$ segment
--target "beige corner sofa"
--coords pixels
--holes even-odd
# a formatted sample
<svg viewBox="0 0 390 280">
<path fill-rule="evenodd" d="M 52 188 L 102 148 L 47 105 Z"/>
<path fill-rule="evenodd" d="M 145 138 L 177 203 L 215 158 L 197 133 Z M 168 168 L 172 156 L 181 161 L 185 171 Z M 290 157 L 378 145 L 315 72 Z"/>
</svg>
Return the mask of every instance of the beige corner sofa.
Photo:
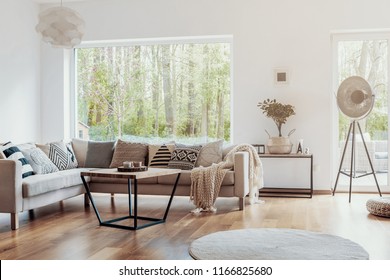
<svg viewBox="0 0 390 280">
<path fill-rule="evenodd" d="M 98 154 L 104 154 L 99 142 L 86 141 L 73 139 L 72 142 L 73 152 L 78 162 L 78 167 L 53 172 L 46 174 L 36 174 L 22 179 L 22 174 L 25 167 L 20 160 L 7 158 L 3 154 L 0 160 L 0 213 L 9 213 L 11 217 L 11 229 L 19 228 L 18 214 L 24 211 L 30 210 L 64 200 L 79 195 L 86 193 L 80 175 L 81 171 L 99 168 L 109 168 L 114 161 L 118 144 L 112 145 L 111 154 L 107 148 L 106 163 L 94 164 L 90 161 L 99 161 Z M 245 152 L 236 152 L 234 162 L 234 170 L 228 171 L 223 181 L 219 196 L 224 197 L 234 197 L 238 199 L 238 209 L 244 210 L 245 198 L 249 192 L 249 154 Z M 150 178 L 138 181 L 138 189 L 140 194 L 161 195 L 169 195 L 176 176 L 164 176 L 162 177 Z M 127 193 L 127 180 L 93 177 L 87 178 L 92 192 Z M 175 195 L 182 196 L 189 196 L 191 180 L 190 175 L 192 170 L 183 170 L 179 181 Z M 221 149 L 222 158 L 228 153 L 229 147 Z M 117 153 L 116 161 L 123 159 L 124 153 Z M 131 151 L 139 156 L 145 156 L 145 154 Z M 150 155 L 146 155 L 144 162 L 148 162 Z M 88 204 L 86 196 L 84 202 Z"/>
</svg>

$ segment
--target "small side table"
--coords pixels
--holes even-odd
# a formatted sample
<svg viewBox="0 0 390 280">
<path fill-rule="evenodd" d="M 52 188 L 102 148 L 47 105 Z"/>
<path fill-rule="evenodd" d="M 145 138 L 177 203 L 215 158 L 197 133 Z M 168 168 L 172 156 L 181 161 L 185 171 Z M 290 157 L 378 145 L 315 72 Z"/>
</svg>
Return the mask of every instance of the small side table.
<svg viewBox="0 0 390 280">
<path fill-rule="evenodd" d="M 295 153 L 287 154 L 272 154 L 267 153 L 263 154 L 259 154 L 259 158 L 264 158 L 287 159 L 303 159 L 310 160 L 310 186 L 307 188 L 281 188 L 265 187 L 259 190 L 259 196 L 266 197 L 293 197 L 312 198 L 313 192 L 313 154 L 299 154 Z"/>
</svg>

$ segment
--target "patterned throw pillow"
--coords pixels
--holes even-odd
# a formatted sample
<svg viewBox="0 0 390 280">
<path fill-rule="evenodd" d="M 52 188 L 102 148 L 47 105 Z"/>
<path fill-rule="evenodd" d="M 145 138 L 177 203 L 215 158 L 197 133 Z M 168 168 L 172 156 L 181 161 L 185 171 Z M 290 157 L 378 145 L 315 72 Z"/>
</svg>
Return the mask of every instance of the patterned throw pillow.
<svg viewBox="0 0 390 280">
<path fill-rule="evenodd" d="M 222 161 L 222 154 L 223 140 L 219 140 L 219 141 L 212 142 L 202 145 L 201 151 L 200 152 L 196 163 L 196 167 L 202 166 L 205 167 L 211 166 L 214 163 L 218 163 Z"/>
<path fill-rule="evenodd" d="M 22 178 L 24 178 L 33 175 L 33 170 L 27 159 L 25 158 L 19 148 L 14 145 L 10 142 L 9 142 L 0 147 L 0 152 L 4 153 L 4 158 L 9 159 L 19 160 L 22 164 Z"/>
<path fill-rule="evenodd" d="M 202 146 L 189 146 L 181 145 L 177 144 L 173 152 L 170 160 L 168 164 L 168 168 L 172 168 L 185 170 L 189 170 L 193 169 L 197 160 L 199 152 L 200 152 Z"/>
<path fill-rule="evenodd" d="M 35 174 L 46 174 L 55 172 L 60 171 L 42 150 L 36 147 L 33 148 L 27 149 L 26 150 L 22 150 L 22 152 L 25 157 L 29 162 Z"/>
<path fill-rule="evenodd" d="M 115 148 L 114 152 L 110 166 L 110 168 L 115 168 L 123 165 L 123 162 L 128 161 L 140 162 L 145 163 L 145 159 L 148 151 L 148 147 L 146 144 L 142 143 L 138 143 L 122 141 L 123 140 L 118 139 Z"/>
<path fill-rule="evenodd" d="M 163 168 L 167 168 L 172 154 L 175 149 L 175 144 L 170 144 L 154 145 L 150 144 L 148 148 L 149 150 L 149 165 L 150 167 Z"/>
<path fill-rule="evenodd" d="M 49 159 L 56 165 L 59 170 L 63 170 L 75 168 L 78 166 L 77 160 L 75 156 L 72 148 L 70 144 L 66 144 L 63 142 L 55 142 L 49 144 Z"/>
</svg>

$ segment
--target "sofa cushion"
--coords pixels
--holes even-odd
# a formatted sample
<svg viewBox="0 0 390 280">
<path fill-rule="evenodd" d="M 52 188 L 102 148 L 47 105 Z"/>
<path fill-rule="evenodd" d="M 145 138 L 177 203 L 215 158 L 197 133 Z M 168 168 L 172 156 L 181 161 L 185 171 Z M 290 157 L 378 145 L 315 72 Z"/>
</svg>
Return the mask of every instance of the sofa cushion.
<svg viewBox="0 0 390 280">
<path fill-rule="evenodd" d="M 182 170 L 181 173 L 178 185 L 186 185 L 190 186 L 191 184 L 191 170 Z M 161 184 L 168 185 L 172 185 L 175 183 L 176 177 L 178 175 L 173 174 L 175 175 L 158 176 L 158 183 Z M 225 176 L 223 180 L 222 185 L 234 185 L 235 180 L 234 179 L 234 171 L 228 171 Z"/>
<path fill-rule="evenodd" d="M 386 152 L 375 152 L 375 159 L 387 159 L 388 157 L 388 153 Z"/>
<path fill-rule="evenodd" d="M 22 178 L 25 178 L 30 176 L 34 174 L 33 170 L 27 159 L 25 158 L 20 149 L 16 146 L 12 144 L 12 141 L 0 146 L 0 152 L 2 152 L 4 156 L 4 158 L 18 160 L 22 163 Z"/>
<path fill-rule="evenodd" d="M 35 174 L 46 174 L 56 172 L 60 171 L 57 167 L 48 157 L 42 150 L 37 147 L 33 148 L 27 149 L 26 150 L 22 150 L 22 152 L 25 157 L 29 162 Z"/>
<path fill-rule="evenodd" d="M 219 140 L 219 141 L 212 142 L 204 144 L 201 149 L 195 166 L 198 167 L 200 166 L 207 167 L 212 165 L 212 163 L 218 163 L 222 161 L 222 154 L 223 140 Z"/>
<path fill-rule="evenodd" d="M 77 160 L 75 156 L 72 148 L 70 144 L 67 144 L 61 141 L 60 142 L 56 142 L 52 143 L 49 144 L 49 157 L 52 162 L 57 166 L 59 170 L 63 170 L 75 168 L 78 166 Z"/>
<path fill-rule="evenodd" d="M 222 151 L 222 158 L 224 159 L 229 152 L 234 149 L 237 145 L 235 144 L 230 144 L 232 145 L 223 146 Z"/>
<path fill-rule="evenodd" d="M 169 162 L 171 158 L 172 152 L 173 152 L 175 148 L 175 144 L 159 144 L 155 145 L 151 144 L 148 147 L 149 156 L 148 165 L 151 167 L 161 168 L 165 168 L 168 167 Z"/>
<path fill-rule="evenodd" d="M 43 174 L 31 176 L 23 179 L 22 183 L 22 187 L 23 197 L 29 197 L 38 195 L 49 192 L 82 184 L 82 181 L 80 175 L 80 171 L 87 171 L 87 169 L 76 168 L 78 169 L 70 169 L 48 174 Z M 87 176 L 86 178 L 87 182 L 89 179 Z"/>
<path fill-rule="evenodd" d="M 118 139 L 115 147 L 114 152 L 110 166 L 110 168 L 115 168 L 123 165 L 123 162 L 127 161 L 140 162 L 144 165 L 146 157 L 148 152 L 148 148 L 147 144 L 141 143 L 136 143 L 124 141 Z"/>
<path fill-rule="evenodd" d="M 28 142 L 26 143 L 18 144 L 16 145 L 19 149 L 20 150 L 22 151 L 28 149 L 35 148 L 36 146 L 36 144 L 34 143 Z"/>
<path fill-rule="evenodd" d="M 5 159 L 5 155 L 3 153 L 1 148 L 0 150 L 0 159 Z M 6 144 L 4 143 L 0 143 L 0 147 Z"/>
<path fill-rule="evenodd" d="M 115 141 L 110 141 L 106 142 L 100 141 L 89 141 L 88 143 L 88 147 L 85 164 L 85 167 L 92 168 L 109 168 L 109 167 L 111 163 L 114 150 Z"/>
<path fill-rule="evenodd" d="M 41 144 L 37 143 L 36 146 L 37 147 L 40 149 L 49 157 L 50 145 L 51 144 Z"/>
<path fill-rule="evenodd" d="M 36 146 L 42 150 L 57 167 L 59 170 L 63 170 L 70 169 L 78 167 L 78 162 L 72 147 L 71 143 L 66 143 L 63 141 L 57 141 L 59 142 L 54 142 L 46 144 L 36 144 Z"/>
<path fill-rule="evenodd" d="M 175 149 L 172 154 L 171 158 L 168 164 L 168 168 L 187 170 L 189 170 L 193 169 L 197 160 L 199 153 L 201 149 L 201 146 L 188 146 L 180 144 L 175 145 Z"/>
<path fill-rule="evenodd" d="M 78 162 L 78 166 L 81 167 L 85 167 L 86 158 L 88 149 L 88 140 L 78 139 L 74 138 L 76 139 L 72 139 L 71 144 L 77 160 Z"/>
</svg>

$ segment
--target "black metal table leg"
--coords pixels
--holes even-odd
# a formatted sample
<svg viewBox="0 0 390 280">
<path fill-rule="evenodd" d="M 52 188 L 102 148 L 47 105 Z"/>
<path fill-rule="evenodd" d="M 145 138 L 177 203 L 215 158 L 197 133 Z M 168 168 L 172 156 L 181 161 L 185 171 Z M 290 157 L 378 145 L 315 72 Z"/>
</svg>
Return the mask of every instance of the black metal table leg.
<svg viewBox="0 0 390 280">
<path fill-rule="evenodd" d="M 102 220 L 99 213 L 94 201 L 93 197 L 92 197 L 88 183 L 86 181 L 84 176 L 81 176 L 82 181 L 88 196 L 90 200 L 93 207 L 95 213 L 98 219 L 100 225 L 102 224 Z"/>
<path fill-rule="evenodd" d="M 120 217 L 114 219 L 103 221 L 102 220 L 94 200 L 91 194 L 89 186 L 84 177 L 85 176 L 81 176 L 82 180 L 88 196 L 94 209 L 96 215 L 99 221 L 99 226 L 104 226 L 124 229 L 129 230 L 136 230 L 151 226 L 165 222 L 168 215 L 171 204 L 176 191 L 176 190 L 180 176 L 180 173 L 178 173 L 170 196 L 163 218 L 156 218 L 150 217 L 138 216 L 138 184 L 137 179 L 134 179 L 134 194 L 133 192 L 134 200 L 134 207 L 132 207 L 131 196 L 132 196 L 131 187 L 131 179 L 128 179 L 129 210 L 129 215 Z M 127 219 L 133 219 L 133 226 L 123 225 L 115 223 Z M 138 225 L 138 220 L 143 220 L 150 221 L 149 223 Z"/>
</svg>

